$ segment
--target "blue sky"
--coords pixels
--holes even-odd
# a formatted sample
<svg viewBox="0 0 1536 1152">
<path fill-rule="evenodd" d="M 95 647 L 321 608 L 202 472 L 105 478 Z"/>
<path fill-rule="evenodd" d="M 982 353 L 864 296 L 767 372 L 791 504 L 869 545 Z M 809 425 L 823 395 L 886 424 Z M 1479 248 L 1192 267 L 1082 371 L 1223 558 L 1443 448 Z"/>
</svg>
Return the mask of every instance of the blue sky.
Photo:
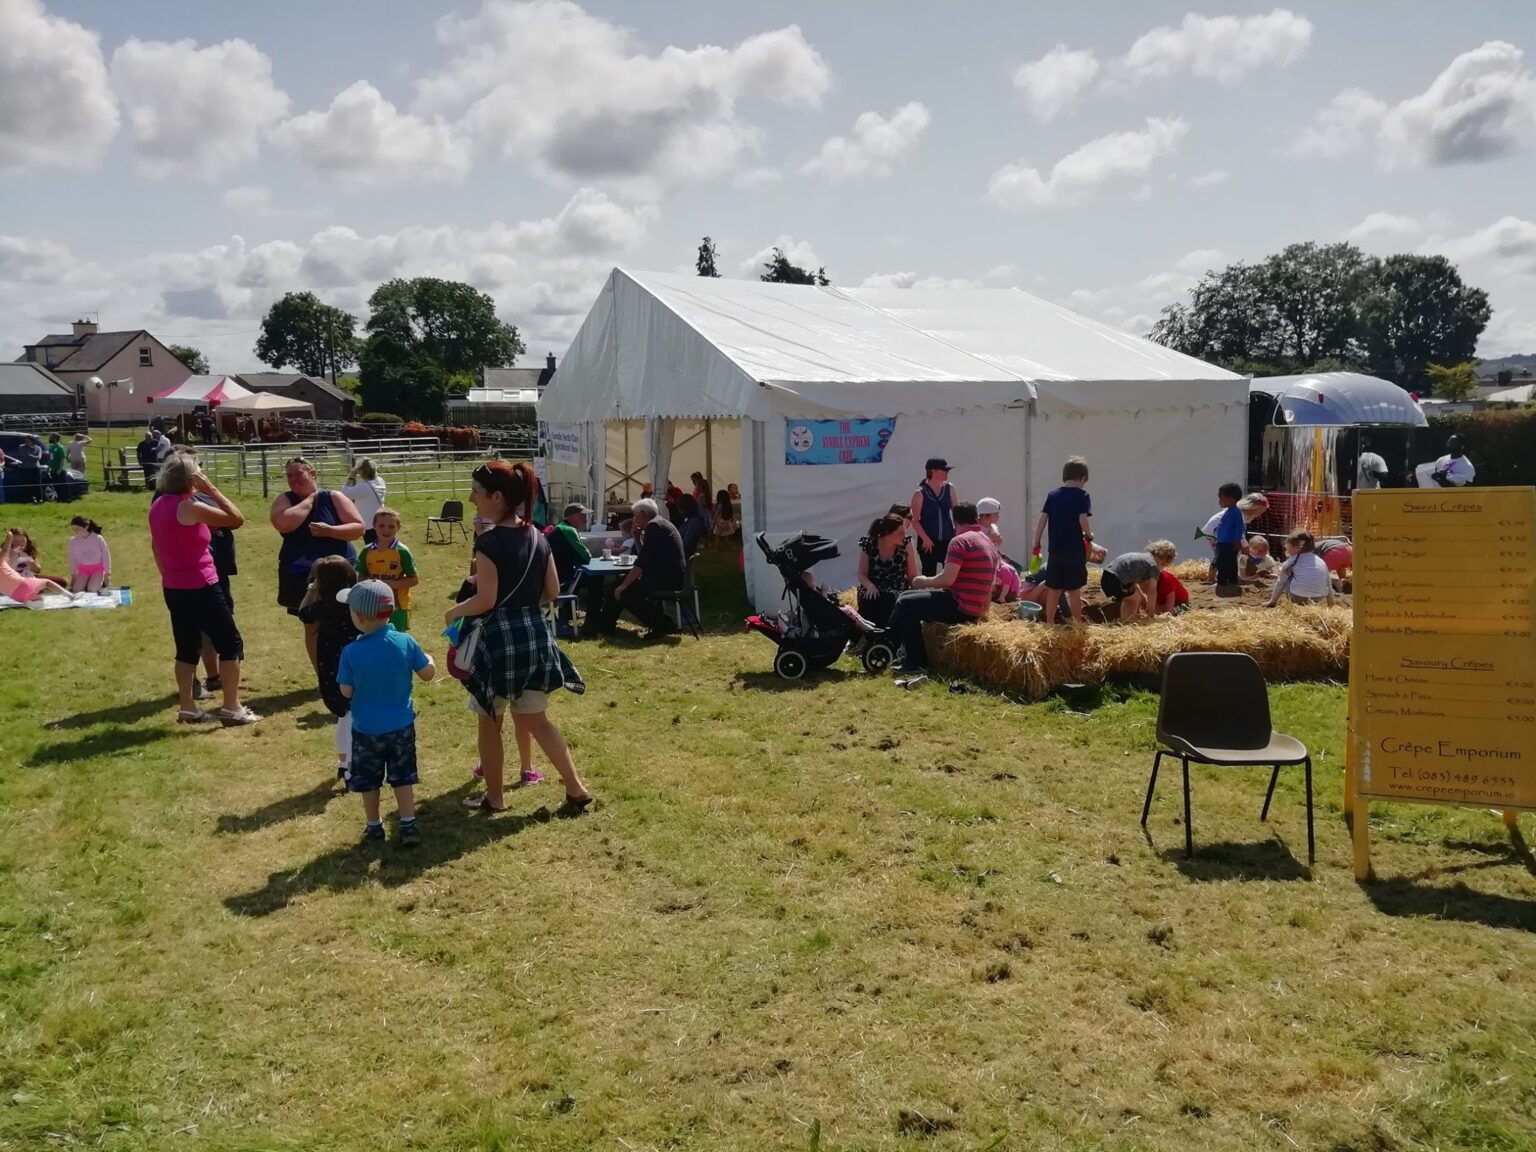
<svg viewBox="0 0 1536 1152">
<path fill-rule="evenodd" d="M 609 266 L 688 267 L 700 234 L 717 238 L 723 273 L 739 276 L 772 243 L 826 266 L 835 282 L 1014 284 L 1138 332 L 1206 267 L 1299 240 L 1353 238 L 1369 251 L 1443 251 L 1494 298 L 1485 354 L 1536 350 L 1536 138 L 1536 4 L 1394 2 L 1283 8 L 1268 5 L 935 3 L 565 3 L 243 0 L 0 0 L 0 349 L 15 348 L 83 312 L 205 348 L 218 371 L 247 369 L 261 313 L 283 290 L 308 289 L 358 313 L 374 285 L 392 275 L 439 274 L 476 282 L 525 333 L 531 356 L 562 352 Z"/>
</svg>

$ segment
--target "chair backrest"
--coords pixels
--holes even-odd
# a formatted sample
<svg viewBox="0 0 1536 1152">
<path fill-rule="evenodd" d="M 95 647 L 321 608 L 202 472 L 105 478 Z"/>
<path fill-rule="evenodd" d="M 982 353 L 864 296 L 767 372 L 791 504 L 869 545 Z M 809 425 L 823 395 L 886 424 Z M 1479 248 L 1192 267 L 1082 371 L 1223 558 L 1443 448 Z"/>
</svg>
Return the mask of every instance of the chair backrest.
<svg viewBox="0 0 1536 1152">
<path fill-rule="evenodd" d="M 695 552 L 687 558 L 685 567 L 684 582 L 684 590 L 690 592 L 695 588 L 696 574 L 696 568 L 700 553 Z"/>
<path fill-rule="evenodd" d="M 439 519 L 450 520 L 457 519 L 462 521 L 464 510 L 462 501 L 444 501 Z"/>
<path fill-rule="evenodd" d="M 1252 657 L 1242 653 L 1174 653 L 1165 660 L 1158 724 L 1158 738 L 1177 737 L 1196 746 L 1229 749 L 1265 748 L 1273 735 L 1266 684 L 1261 670 Z"/>
</svg>

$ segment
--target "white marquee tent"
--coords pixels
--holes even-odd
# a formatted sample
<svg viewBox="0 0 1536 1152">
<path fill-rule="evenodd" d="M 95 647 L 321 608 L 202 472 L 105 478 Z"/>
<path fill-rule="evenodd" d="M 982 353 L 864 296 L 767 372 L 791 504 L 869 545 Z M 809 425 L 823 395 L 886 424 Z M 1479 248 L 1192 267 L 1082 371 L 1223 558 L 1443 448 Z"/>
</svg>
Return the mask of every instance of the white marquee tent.
<svg viewBox="0 0 1536 1152">
<path fill-rule="evenodd" d="M 188 411 L 200 407 L 216 409 L 222 414 L 247 414 L 260 416 L 275 413 L 313 412 L 313 405 L 303 400 L 266 393 L 255 392 L 242 386 L 229 377 L 220 375 L 193 375 L 175 387 L 150 397 L 151 403 L 162 407 Z"/>
<path fill-rule="evenodd" d="M 1214 505 L 1216 486 L 1246 474 L 1247 380 L 1013 289 L 856 289 L 783 285 L 613 270 L 540 402 L 540 420 L 579 427 L 588 490 L 599 498 L 617 471 L 608 462 L 607 425 L 644 420 L 651 476 L 658 491 L 667 478 L 679 425 L 707 420 L 737 427 L 749 593 L 761 610 L 778 605 L 781 583 L 749 542 L 758 530 L 777 540 L 804 529 L 836 538 L 844 555 L 815 570 L 820 581 L 839 587 L 853 583 L 857 539 L 888 504 L 909 500 L 929 456 L 947 456 L 962 500 L 992 496 L 1002 501 L 1006 550 L 1023 558 L 1040 504 L 1070 454 L 1089 459 L 1096 536 L 1112 552 L 1138 549 L 1152 536 L 1184 540 Z M 814 421 L 893 420 L 879 462 L 805 464 L 793 447 Z"/>
</svg>

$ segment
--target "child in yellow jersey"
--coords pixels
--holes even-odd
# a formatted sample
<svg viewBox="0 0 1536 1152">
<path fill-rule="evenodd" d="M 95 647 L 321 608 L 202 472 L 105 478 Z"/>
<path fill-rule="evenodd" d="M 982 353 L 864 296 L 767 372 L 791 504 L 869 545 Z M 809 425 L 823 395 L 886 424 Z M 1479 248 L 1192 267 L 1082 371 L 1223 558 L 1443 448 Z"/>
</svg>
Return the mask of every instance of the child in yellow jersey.
<svg viewBox="0 0 1536 1152">
<path fill-rule="evenodd" d="M 374 515 L 372 526 L 376 540 L 362 548 L 355 566 L 360 577 L 383 581 L 395 593 L 395 609 L 390 622 L 397 631 L 409 631 L 410 609 L 410 591 L 419 581 L 412 553 L 398 538 L 401 524 L 399 514 L 389 507 L 381 507 Z"/>
</svg>

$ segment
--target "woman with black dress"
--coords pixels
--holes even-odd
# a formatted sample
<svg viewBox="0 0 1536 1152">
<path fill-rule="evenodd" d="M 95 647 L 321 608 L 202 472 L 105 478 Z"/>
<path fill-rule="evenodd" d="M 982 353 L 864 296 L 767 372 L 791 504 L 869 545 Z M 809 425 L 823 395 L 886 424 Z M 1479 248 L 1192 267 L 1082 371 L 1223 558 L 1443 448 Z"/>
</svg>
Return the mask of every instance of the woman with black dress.
<svg viewBox="0 0 1536 1152">
<path fill-rule="evenodd" d="M 882 628 L 887 625 L 897 596 L 910 588 L 912 579 L 918 574 L 918 559 L 912 537 L 906 533 L 907 521 L 901 515 L 889 513 L 872 522 L 869 534 L 859 540 L 858 595 L 858 608 L 861 615 Z"/>
<path fill-rule="evenodd" d="M 284 472 L 290 489 L 275 497 L 268 517 L 283 538 L 278 557 L 278 604 L 295 617 L 309 585 L 310 572 L 315 561 L 326 556 L 342 556 L 355 564 L 356 556 L 351 542 L 361 538 L 366 528 L 355 504 L 341 492 L 319 488 L 315 466 L 300 456 L 288 461 Z M 317 624 L 305 624 L 305 645 L 312 665 L 318 670 L 317 649 Z"/>
</svg>

